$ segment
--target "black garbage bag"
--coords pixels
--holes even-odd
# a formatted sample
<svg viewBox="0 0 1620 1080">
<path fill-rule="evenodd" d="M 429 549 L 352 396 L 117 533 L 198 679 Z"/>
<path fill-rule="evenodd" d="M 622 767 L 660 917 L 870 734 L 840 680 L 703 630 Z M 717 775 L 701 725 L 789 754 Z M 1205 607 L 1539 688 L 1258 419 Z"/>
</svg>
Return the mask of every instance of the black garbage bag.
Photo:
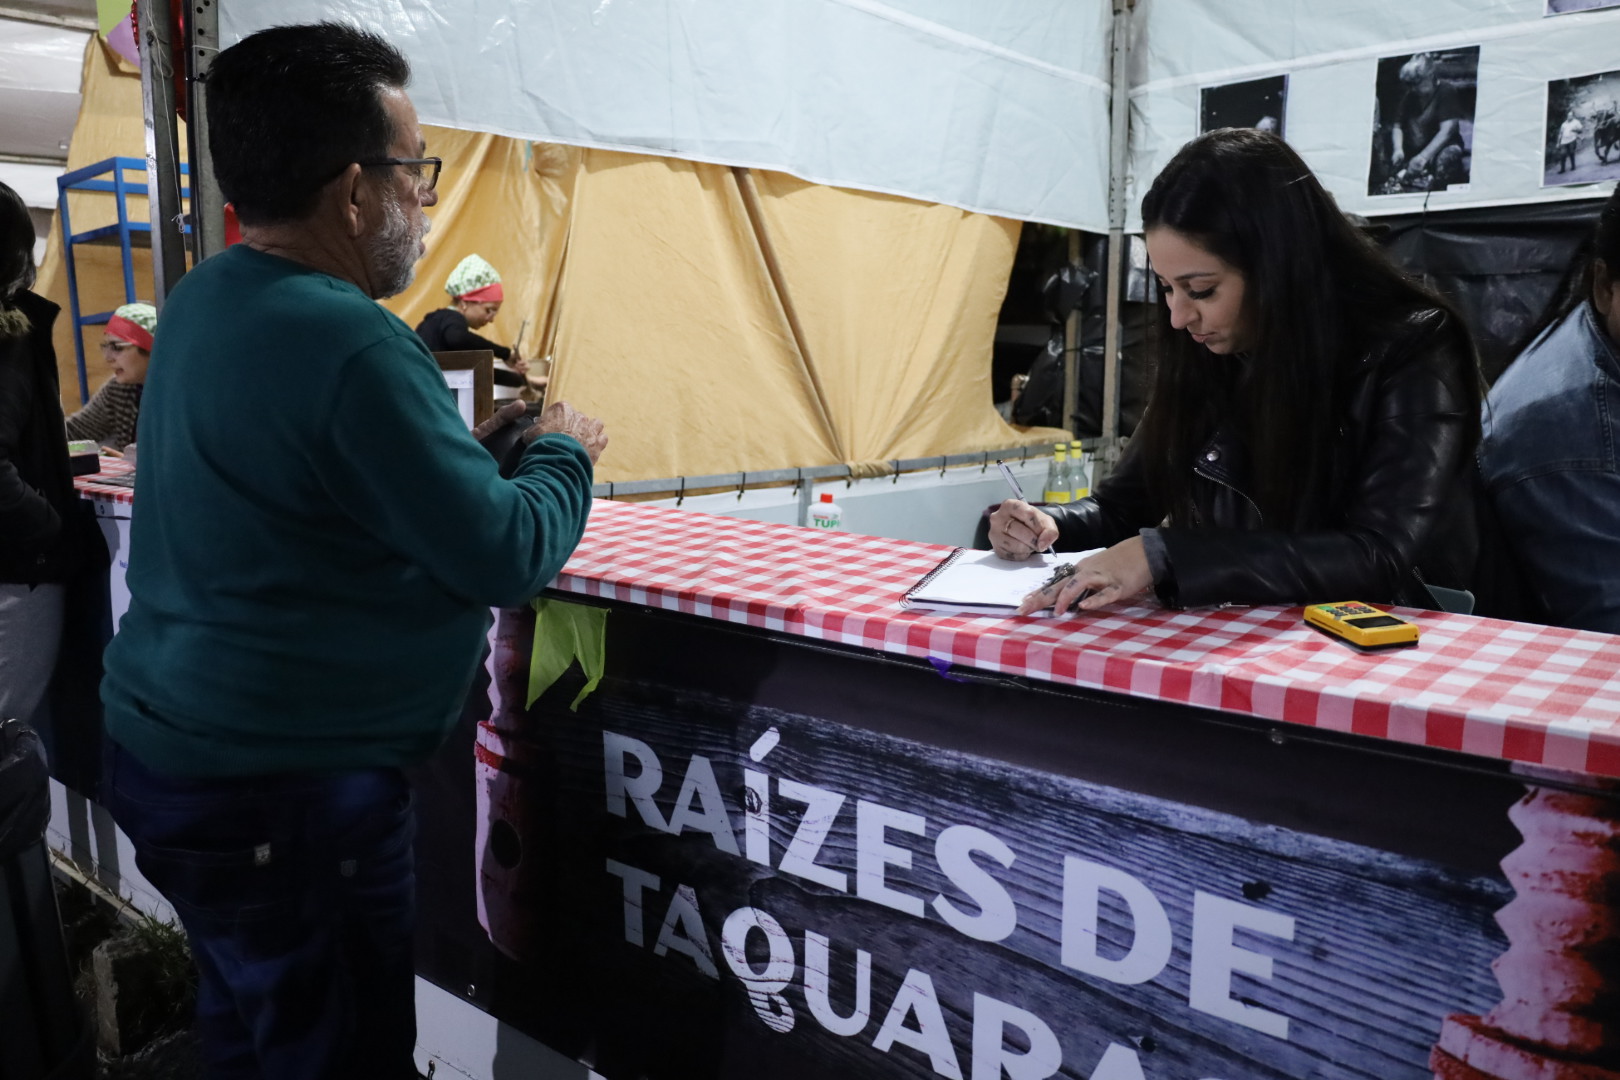
<svg viewBox="0 0 1620 1080">
<path fill-rule="evenodd" d="M 5 861 L 42 840 L 49 815 L 48 775 L 40 736 L 30 727 L 14 719 L 0 722 L 0 863 Z"/>
</svg>

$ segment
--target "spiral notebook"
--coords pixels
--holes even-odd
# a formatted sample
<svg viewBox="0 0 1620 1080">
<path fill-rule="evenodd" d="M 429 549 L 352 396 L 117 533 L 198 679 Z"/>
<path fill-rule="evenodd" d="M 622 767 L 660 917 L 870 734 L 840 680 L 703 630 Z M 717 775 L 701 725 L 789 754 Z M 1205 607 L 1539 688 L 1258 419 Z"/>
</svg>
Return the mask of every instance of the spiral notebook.
<svg viewBox="0 0 1620 1080">
<path fill-rule="evenodd" d="M 993 552 L 957 548 L 902 596 L 901 609 L 910 611 L 1008 616 L 1012 614 L 1025 596 L 1046 583 L 1057 565 L 1078 560 L 1093 552 L 1036 555 L 1029 560 L 1013 561 L 1001 558 Z"/>
</svg>

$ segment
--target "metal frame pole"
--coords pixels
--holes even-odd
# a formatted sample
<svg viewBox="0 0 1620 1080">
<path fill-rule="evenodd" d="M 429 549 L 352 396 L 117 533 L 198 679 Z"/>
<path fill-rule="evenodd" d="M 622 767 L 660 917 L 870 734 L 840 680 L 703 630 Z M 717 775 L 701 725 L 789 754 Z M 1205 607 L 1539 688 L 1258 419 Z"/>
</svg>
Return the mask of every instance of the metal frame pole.
<svg viewBox="0 0 1620 1080">
<path fill-rule="evenodd" d="M 138 0 L 139 46 L 147 164 L 155 306 L 161 310 L 168 293 L 186 272 L 185 250 L 181 226 L 181 205 L 177 122 L 174 97 L 170 8 L 166 0 Z"/>
<path fill-rule="evenodd" d="M 187 11 L 186 39 L 188 115 L 187 136 L 189 169 L 191 240 L 193 265 L 225 248 L 224 200 L 218 186 L 209 149 L 206 92 L 206 76 L 213 58 L 219 51 L 219 6 L 216 0 L 196 0 Z"/>
<path fill-rule="evenodd" d="M 1120 412 L 1120 316 L 1123 299 L 1123 265 L 1126 240 L 1124 230 L 1127 214 L 1127 196 L 1130 106 L 1129 87 L 1130 20 L 1136 0 L 1114 0 L 1111 51 L 1112 75 L 1109 210 L 1109 232 L 1106 256 L 1106 288 L 1105 357 L 1102 411 L 1103 445 L 1100 460 L 1109 463 L 1117 459 Z"/>
<path fill-rule="evenodd" d="M 1064 387 L 1062 419 L 1060 423 L 1074 436 L 1079 432 L 1078 419 L 1081 345 L 1081 312 L 1078 306 L 1065 318 L 1064 335 Z M 1069 231 L 1067 257 L 1070 267 L 1078 270 L 1081 265 L 1081 241 L 1079 229 L 1073 229 Z"/>
</svg>

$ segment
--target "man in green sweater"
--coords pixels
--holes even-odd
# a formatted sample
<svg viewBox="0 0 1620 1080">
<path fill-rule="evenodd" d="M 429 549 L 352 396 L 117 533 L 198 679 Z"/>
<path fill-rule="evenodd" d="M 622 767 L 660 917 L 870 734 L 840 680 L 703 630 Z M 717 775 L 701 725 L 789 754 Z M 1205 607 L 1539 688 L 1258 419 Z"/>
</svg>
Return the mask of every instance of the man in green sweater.
<svg viewBox="0 0 1620 1080">
<path fill-rule="evenodd" d="M 242 223 L 244 242 L 199 264 L 168 297 L 143 404 L 138 489 L 128 579 L 132 602 L 106 657 L 107 803 L 135 845 L 138 866 L 181 915 L 201 974 L 198 1020 L 210 1077 L 414 1077 L 412 798 L 400 768 L 429 756 L 452 727 L 481 659 L 490 607 L 526 604 L 560 569 L 584 532 L 595 460 L 606 441 L 600 424 L 560 403 L 545 412 L 509 480 L 463 426 L 435 361 L 409 327 L 373 301 L 405 289 L 421 252 L 440 162 L 426 157 L 402 55 L 378 37 L 344 25 L 267 29 L 218 54 L 208 80 L 209 143 L 220 185 Z"/>
</svg>

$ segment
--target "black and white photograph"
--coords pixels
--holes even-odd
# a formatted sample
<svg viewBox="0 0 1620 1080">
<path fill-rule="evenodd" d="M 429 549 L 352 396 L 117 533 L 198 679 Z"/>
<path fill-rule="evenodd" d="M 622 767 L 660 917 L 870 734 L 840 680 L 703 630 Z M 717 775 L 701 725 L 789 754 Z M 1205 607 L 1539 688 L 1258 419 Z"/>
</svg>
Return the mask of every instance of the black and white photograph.
<svg viewBox="0 0 1620 1080">
<path fill-rule="evenodd" d="M 1620 0 L 1547 0 L 1545 15 L 1552 16 L 1608 8 L 1620 7 Z"/>
<path fill-rule="evenodd" d="M 1272 77 L 1201 88 L 1199 134 L 1222 128 L 1252 128 L 1270 132 L 1285 138 L 1285 128 L 1288 76 L 1281 75 Z"/>
<path fill-rule="evenodd" d="M 1375 196 L 1444 191 L 1469 184 L 1470 178 L 1480 50 L 1479 46 L 1397 55 L 1378 60 L 1373 135 L 1367 195 Z"/>
<path fill-rule="evenodd" d="M 1620 69 L 1601 73 L 1548 82 L 1543 186 L 1558 186 L 1598 182 L 1620 178 Z"/>
</svg>

